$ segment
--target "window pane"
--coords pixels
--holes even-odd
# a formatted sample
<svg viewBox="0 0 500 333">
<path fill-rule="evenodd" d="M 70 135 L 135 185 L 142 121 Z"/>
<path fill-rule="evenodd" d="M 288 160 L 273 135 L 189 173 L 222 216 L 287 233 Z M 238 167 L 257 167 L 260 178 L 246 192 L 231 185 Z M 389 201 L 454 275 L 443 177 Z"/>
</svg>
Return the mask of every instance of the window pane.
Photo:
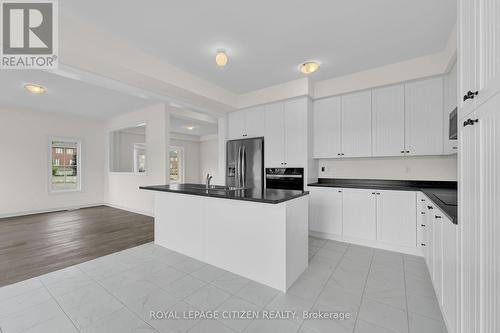
<svg viewBox="0 0 500 333">
<path fill-rule="evenodd" d="M 180 153 L 178 149 L 171 149 L 169 154 L 170 160 L 170 180 L 174 182 L 179 182 L 181 181 L 180 168 Z"/>
<path fill-rule="evenodd" d="M 52 190 L 74 190 L 79 188 L 78 169 L 78 143 L 70 141 L 51 141 L 52 148 L 51 151 L 51 184 Z"/>
</svg>

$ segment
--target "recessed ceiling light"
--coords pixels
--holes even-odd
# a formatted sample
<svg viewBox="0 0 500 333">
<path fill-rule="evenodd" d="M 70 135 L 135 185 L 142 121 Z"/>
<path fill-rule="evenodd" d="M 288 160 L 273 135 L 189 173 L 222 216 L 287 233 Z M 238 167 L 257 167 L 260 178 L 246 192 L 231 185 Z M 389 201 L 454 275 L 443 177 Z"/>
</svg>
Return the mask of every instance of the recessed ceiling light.
<svg viewBox="0 0 500 333">
<path fill-rule="evenodd" d="M 24 87 L 28 92 L 35 94 L 41 94 L 46 92 L 46 88 L 42 86 L 34 84 L 25 84 Z"/>
<path fill-rule="evenodd" d="M 320 66 L 319 63 L 318 63 L 314 61 L 309 61 L 311 62 L 306 62 L 300 65 L 300 69 L 302 73 L 306 74 L 310 74 L 317 71 L 318 70 Z"/>
<path fill-rule="evenodd" d="M 228 61 L 228 58 L 225 52 L 223 51 L 218 51 L 216 54 L 215 60 L 217 65 L 220 67 L 222 67 L 226 65 Z"/>
<path fill-rule="evenodd" d="M 191 130 L 190 131 L 194 129 L 194 126 L 187 126 L 185 127 L 187 130 Z"/>
</svg>

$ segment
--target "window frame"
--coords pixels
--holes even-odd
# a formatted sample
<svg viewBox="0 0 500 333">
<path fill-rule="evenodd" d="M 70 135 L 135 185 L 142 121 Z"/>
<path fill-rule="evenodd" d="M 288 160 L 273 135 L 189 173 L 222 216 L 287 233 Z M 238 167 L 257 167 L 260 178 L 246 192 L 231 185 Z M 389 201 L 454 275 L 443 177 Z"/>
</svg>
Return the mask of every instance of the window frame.
<svg viewBox="0 0 500 333">
<path fill-rule="evenodd" d="M 82 183 L 83 179 L 82 174 L 82 161 L 83 153 L 82 144 L 82 140 L 78 138 L 62 137 L 50 137 L 48 141 L 48 173 L 48 190 L 49 194 L 56 194 L 76 192 L 82 192 Z M 77 170 L 77 174 L 76 178 L 77 184 L 76 188 L 68 189 L 54 189 L 52 185 L 52 160 L 53 162 L 52 153 L 52 143 L 55 141 L 76 143 L 77 157 L 77 162 L 76 166 Z"/>
<path fill-rule="evenodd" d="M 168 180 L 169 178 L 169 183 L 174 184 L 181 184 L 185 182 L 185 172 L 184 167 L 185 163 L 184 162 L 185 156 L 184 151 L 184 147 L 176 145 L 173 145 L 169 147 L 168 155 L 169 171 Z M 170 180 L 170 151 L 172 150 L 176 150 L 180 153 L 180 157 L 179 170 L 180 174 L 179 181 L 174 181 Z"/>
<path fill-rule="evenodd" d="M 106 155 L 106 172 L 110 175 L 124 175 L 145 176 L 149 176 L 149 171 L 148 144 L 148 122 L 144 121 L 141 121 L 136 124 L 126 125 L 114 127 L 107 130 L 107 135 L 106 142 L 107 140 Z M 145 129 L 145 140 L 144 145 L 145 143 L 146 157 L 146 171 L 141 173 L 142 172 L 127 172 L 111 171 L 111 163 L 110 161 L 112 153 L 111 142 L 111 134 L 114 132 L 135 127 L 139 127 L 144 125 Z"/>
</svg>

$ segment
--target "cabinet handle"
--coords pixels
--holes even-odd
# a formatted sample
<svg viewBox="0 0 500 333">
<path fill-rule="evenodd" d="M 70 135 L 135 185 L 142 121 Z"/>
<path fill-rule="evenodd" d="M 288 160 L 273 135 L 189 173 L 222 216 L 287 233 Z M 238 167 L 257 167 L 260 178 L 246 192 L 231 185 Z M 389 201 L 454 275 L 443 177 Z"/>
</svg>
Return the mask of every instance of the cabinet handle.
<svg viewBox="0 0 500 333">
<path fill-rule="evenodd" d="M 422 216 L 423 215 L 427 214 L 425 212 L 421 212 Z"/>
<path fill-rule="evenodd" d="M 421 246 L 426 246 L 426 244 L 422 243 L 421 242 Z"/>
<path fill-rule="evenodd" d="M 428 209 L 433 209 L 433 207 L 431 206 L 427 206 Z"/>
<path fill-rule="evenodd" d="M 436 220 L 437 219 L 441 219 L 443 217 L 441 216 L 435 215 Z"/>
<path fill-rule="evenodd" d="M 342 193 L 342 191 L 338 191 L 338 193 Z"/>
<path fill-rule="evenodd" d="M 421 227 L 425 227 L 426 225 L 425 224 L 421 224 Z"/>
<path fill-rule="evenodd" d="M 473 91 L 468 91 L 466 95 L 464 95 L 463 100 L 464 101 L 468 100 L 469 99 L 474 99 L 476 95 L 477 96 L 479 92 L 478 91 L 472 92 Z"/>
<path fill-rule="evenodd" d="M 340 154 L 343 156 L 346 154 L 342 153 Z"/>
<path fill-rule="evenodd" d="M 453 151 L 454 150 L 458 149 L 458 147 L 452 147 Z"/>
<path fill-rule="evenodd" d="M 478 119 L 474 119 L 474 120 L 469 118 L 469 120 L 468 118 L 465 122 L 464 120 L 463 127 L 465 127 L 469 125 L 473 125 L 478 122 Z"/>
<path fill-rule="evenodd" d="M 406 152 L 403 150 L 399 152 L 404 153 Z"/>
<path fill-rule="evenodd" d="M 410 151 L 408 150 L 406 151 L 404 152 L 406 153 L 410 153 Z"/>
<path fill-rule="evenodd" d="M 336 154 L 339 156 L 341 156 L 341 153 Z"/>
<path fill-rule="evenodd" d="M 377 193 L 373 192 L 371 193 L 374 195 Z"/>
<path fill-rule="evenodd" d="M 375 193 L 378 195 L 380 195 L 380 193 Z"/>
<path fill-rule="evenodd" d="M 421 199 L 422 202 L 425 202 L 425 199 Z"/>
</svg>

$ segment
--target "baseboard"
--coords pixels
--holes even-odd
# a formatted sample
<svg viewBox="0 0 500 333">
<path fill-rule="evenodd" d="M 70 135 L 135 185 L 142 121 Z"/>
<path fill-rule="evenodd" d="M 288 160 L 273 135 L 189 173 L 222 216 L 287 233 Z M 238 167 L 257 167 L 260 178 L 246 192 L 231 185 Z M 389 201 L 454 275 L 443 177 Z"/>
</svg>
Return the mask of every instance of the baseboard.
<svg viewBox="0 0 500 333">
<path fill-rule="evenodd" d="M 338 241 L 348 243 L 364 246 L 402 253 L 412 255 L 423 257 L 423 251 L 418 248 L 411 248 L 403 246 L 393 245 L 383 243 L 376 241 L 358 239 L 347 237 L 335 235 L 309 230 L 309 235 L 320 238 Z"/>
<path fill-rule="evenodd" d="M 95 204 L 78 205 L 72 206 L 58 207 L 49 209 L 33 210 L 9 213 L 4 213 L 0 214 L 0 218 L 7 218 L 23 216 L 38 214 L 57 212 L 64 211 L 95 207 L 106 205 L 105 203 L 93 203 Z"/>
<path fill-rule="evenodd" d="M 152 212 L 140 210 L 135 209 L 123 206 L 108 203 L 104 203 L 105 206 L 107 206 L 118 209 L 134 213 L 144 215 L 149 216 L 154 218 L 154 213 Z"/>
</svg>

